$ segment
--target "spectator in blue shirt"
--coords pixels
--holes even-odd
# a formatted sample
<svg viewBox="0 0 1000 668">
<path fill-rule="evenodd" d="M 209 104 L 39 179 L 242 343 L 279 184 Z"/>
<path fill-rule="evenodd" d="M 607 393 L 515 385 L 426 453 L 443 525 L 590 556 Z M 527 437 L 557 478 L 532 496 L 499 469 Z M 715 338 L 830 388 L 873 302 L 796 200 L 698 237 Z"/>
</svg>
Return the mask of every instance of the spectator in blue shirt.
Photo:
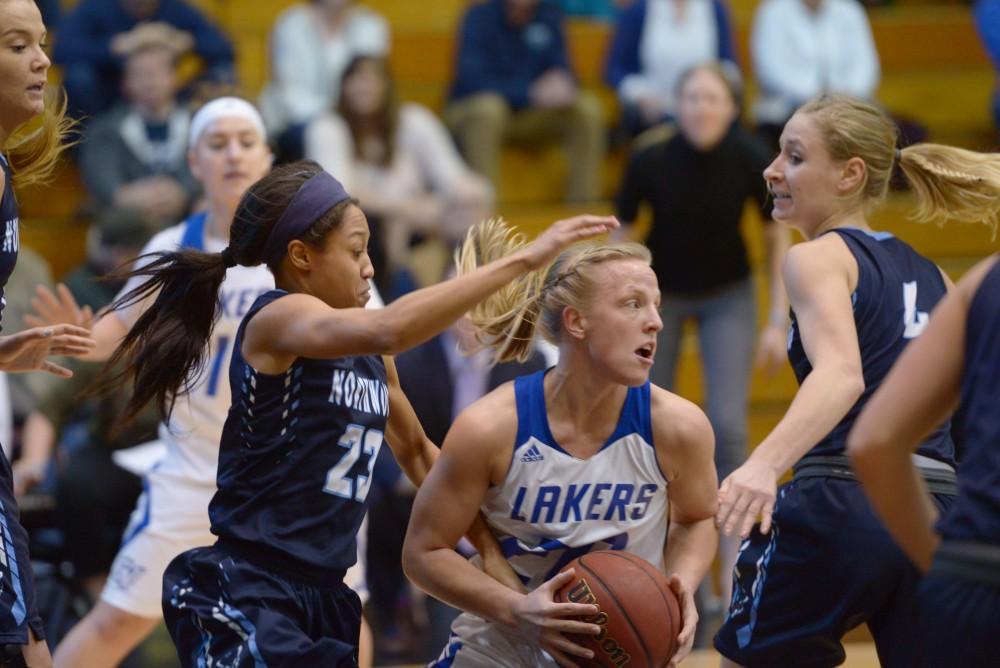
<svg viewBox="0 0 1000 668">
<path fill-rule="evenodd" d="M 606 148 L 602 109 L 598 100 L 578 86 L 568 62 L 560 14 L 557 7 L 546 0 L 487 0 L 468 9 L 461 28 L 454 81 L 445 117 L 471 166 L 497 184 L 499 152 L 503 139 L 508 138 L 527 143 L 558 137 L 565 142 L 569 167 L 568 200 L 585 201 L 600 197 L 600 172 Z"/>
<path fill-rule="evenodd" d="M 199 11 L 182 0 L 80 0 L 76 7 L 62 17 L 54 53 L 54 61 L 63 67 L 64 83 L 72 110 L 76 115 L 91 116 L 111 108 L 120 99 L 119 86 L 123 59 L 114 53 L 113 44 L 116 37 L 131 30 L 141 23 L 149 23 L 149 29 L 155 31 L 160 22 L 190 34 L 193 40 L 193 52 L 205 62 L 204 79 L 218 82 L 231 82 L 234 78 L 234 50 L 226 36 Z"/>
<path fill-rule="evenodd" d="M 1000 131 L 1000 0 L 979 0 L 973 10 L 976 26 L 984 45 L 997 72 L 997 81 L 993 101 L 993 114 L 995 127 Z"/>
</svg>

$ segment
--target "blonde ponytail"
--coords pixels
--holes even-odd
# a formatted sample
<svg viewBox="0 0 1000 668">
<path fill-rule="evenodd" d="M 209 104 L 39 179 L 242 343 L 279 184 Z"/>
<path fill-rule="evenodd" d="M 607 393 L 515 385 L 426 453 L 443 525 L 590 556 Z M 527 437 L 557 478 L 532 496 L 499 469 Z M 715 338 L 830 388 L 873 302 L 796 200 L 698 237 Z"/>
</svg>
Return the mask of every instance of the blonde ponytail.
<svg viewBox="0 0 1000 668">
<path fill-rule="evenodd" d="M 18 188 L 47 182 L 51 177 L 63 152 L 76 142 L 65 142 L 66 137 L 75 127 L 77 122 L 67 116 L 67 103 L 65 94 L 60 88 L 54 91 L 50 89 L 46 95 L 45 111 L 39 116 L 15 129 L 5 146 L 1 147 L 9 160 L 14 184 Z"/>
<path fill-rule="evenodd" d="M 646 247 L 636 243 L 620 243 L 606 244 L 580 243 L 566 250 L 550 265 L 525 274 L 492 295 L 471 310 L 468 316 L 475 328 L 478 341 L 494 351 L 494 361 L 499 362 L 528 360 L 536 331 L 553 344 L 559 345 L 562 330 L 562 313 L 566 307 L 585 308 L 590 294 L 598 285 L 590 278 L 588 268 L 606 261 L 636 259 L 650 265 L 652 256 Z M 470 228 L 464 243 L 455 253 L 459 275 L 470 273 L 478 267 L 516 252 L 528 243 L 526 237 L 512 228 L 503 219 L 492 219 Z"/>
<path fill-rule="evenodd" d="M 900 166 L 917 196 L 917 207 L 913 216 L 916 220 L 942 223 L 947 220 L 988 224 L 995 232 L 1000 214 L 1000 154 L 978 152 L 937 144 L 915 144 L 900 151 Z"/>
</svg>

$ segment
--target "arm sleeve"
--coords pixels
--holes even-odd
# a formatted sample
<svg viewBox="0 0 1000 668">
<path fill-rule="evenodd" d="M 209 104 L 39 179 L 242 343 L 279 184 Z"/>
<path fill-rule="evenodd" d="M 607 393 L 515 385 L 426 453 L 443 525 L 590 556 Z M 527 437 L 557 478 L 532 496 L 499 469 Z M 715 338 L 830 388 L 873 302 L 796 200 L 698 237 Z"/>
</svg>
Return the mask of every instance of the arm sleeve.
<svg viewBox="0 0 1000 668">
<path fill-rule="evenodd" d="M 718 49 L 718 59 L 721 61 L 729 61 L 738 65 L 738 59 L 734 41 L 731 19 L 729 15 L 729 9 L 723 0 L 713 0 L 713 6 L 715 17 L 717 31 Z"/>
<path fill-rule="evenodd" d="M 312 64 L 321 56 L 310 51 L 316 44 L 301 34 L 303 21 L 294 8 L 280 17 L 275 24 L 270 41 L 270 56 L 272 83 L 276 88 L 274 97 L 284 116 L 295 123 L 301 123 L 326 111 L 327 101 L 323 94 L 315 90 L 312 82 L 316 75 L 316 65 Z"/>
<path fill-rule="evenodd" d="M 796 103 L 806 100 L 815 92 L 815 75 L 812 61 L 803 62 L 803 58 L 790 47 L 790 41 L 785 33 L 785 25 L 795 18 L 782 16 L 780 12 L 786 9 L 772 0 L 765 0 L 758 7 L 752 30 L 751 48 L 755 74 L 761 89 Z"/>
<path fill-rule="evenodd" d="M 304 140 L 305 158 L 319 163 L 324 170 L 333 175 L 342 183 L 349 193 L 356 189 L 356 179 L 354 175 L 353 162 L 354 143 L 347 126 L 343 119 L 331 112 L 323 115 L 312 122 L 307 127 Z"/>
<path fill-rule="evenodd" d="M 480 92 L 494 92 L 500 95 L 513 107 L 523 107 L 529 104 L 529 93 L 532 77 L 528 75 L 515 77 L 501 76 L 492 66 L 496 27 L 491 25 L 483 10 L 486 5 L 478 5 L 470 8 L 466 15 L 461 28 L 457 53 L 455 92 L 457 98 Z"/>
<path fill-rule="evenodd" d="M 858 2 L 851 0 L 844 5 L 843 24 L 838 31 L 843 37 L 842 47 L 844 57 L 837 60 L 844 66 L 835 83 L 837 90 L 854 96 L 869 99 L 873 98 L 880 78 L 880 63 L 869 21 L 864 10 Z"/>
<path fill-rule="evenodd" d="M 111 34 L 101 27 L 103 22 L 92 5 L 82 1 L 70 12 L 62 17 L 53 55 L 56 62 L 64 66 L 76 63 L 87 63 L 93 65 L 104 65 L 114 63 L 116 59 L 110 49 Z"/>
<path fill-rule="evenodd" d="M 407 151 L 412 151 L 417 162 L 421 167 L 422 175 L 436 193 L 448 194 L 452 184 L 458 180 L 472 175 L 471 171 L 461 158 L 444 126 L 427 108 L 415 104 L 408 105 L 401 110 L 400 126 L 399 131 L 404 134 L 399 139 Z"/>
<path fill-rule="evenodd" d="M 1000 70 L 1000 0 L 979 0 L 973 10 L 976 26 L 983 43 L 996 68 Z"/>
</svg>

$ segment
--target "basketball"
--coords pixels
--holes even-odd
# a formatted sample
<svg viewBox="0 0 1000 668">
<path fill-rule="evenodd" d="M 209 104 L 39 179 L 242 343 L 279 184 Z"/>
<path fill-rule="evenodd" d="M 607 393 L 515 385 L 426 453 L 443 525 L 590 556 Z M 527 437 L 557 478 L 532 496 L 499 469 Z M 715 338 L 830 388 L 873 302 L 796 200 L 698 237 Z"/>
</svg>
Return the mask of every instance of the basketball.
<svg viewBox="0 0 1000 668">
<path fill-rule="evenodd" d="M 682 627 L 680 605 L 664 574 L 647 561 L 633 554 L 617 551 L 599 551 L 586 554 L 570 562 L 563 570 L 575 568 L 575 578 L 561 588 L 554 599 L 558 602 L 592 603 L 600 607 L 597 615 L 583 620 L 600 625 L 603 631 L 597 636 L 570 635 L 573 642 L 592 650 L 595 656 L 590 662 L 574 657 L 581 665 L 605 668 L 662 668 L 678 649 L 677 637 Z"/>
</svg>

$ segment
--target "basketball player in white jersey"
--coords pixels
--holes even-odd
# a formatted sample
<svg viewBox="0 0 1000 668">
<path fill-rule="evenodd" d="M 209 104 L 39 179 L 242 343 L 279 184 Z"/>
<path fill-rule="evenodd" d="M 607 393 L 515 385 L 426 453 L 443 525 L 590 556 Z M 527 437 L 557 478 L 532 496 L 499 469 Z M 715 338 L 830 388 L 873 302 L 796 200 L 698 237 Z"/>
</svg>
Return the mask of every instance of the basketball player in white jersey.
<svg viewBox="0 0 1000 668">
<path fill-rule="evenodd" d="M 167 452 L 143 481 L 145 485 L 98 603 L 58 646 L 54 659 L 55 666 L 97 668 L 115 666 L 149 634 L 162 617 L 161 600 L 163 571 L 174 556 L 192 548 L 214 544 L 216 537 L 209 532 L 208 505 L 216 490 L 216 473 L 221 432 L 231 401 L 228 373 L 232 344 L 240 321 L 259 294 L 274 288 L 273 275 L 263 265 L 251 268 L 238 266 L 229 269 L 220 290 L 221 316 L 215 325 L 206 367 L 192 382 L 188 393 L 178 397 L 169 422 L 160 426 L 159 436 Z M 260 116 L 251 104 L 239 98 L 225 97 L 210 101 L 193 116 L 189 130 L 189 165 L 203 186 L 207 209 L 156 235 L 143 250 L 143 254 L 185 247 L 217 253 L 226 247 L 233 214 L 246 189 L 269 171 L 273 160 Z M 104 315 L 93 325 L 92 334 L 98 345 L 90 360 L 106 360 L 127 332 L 151 303 L 153 298 Z M 58 298 L 42 289 L 35 303 L 43 322 L 71 322 L 83 324 L 87 315 L 78 309 L 67 291 L 61 290 Z M 143 280 L 138 277 L 124 287 L 123 294 Z"/>
<path fill-rule="evenodd" d="M 661 322 L 658 312 L 660 297 L 648 250 L 636 243 L 577 247 L 564 252 L 551 268 L 524 277 L 519 286 L 496 294 L 470 313 L 483 342 L 496 350 L 497 360 L 518 358 L 529 349 L 536 325 L 561 353 L 555 368 L 505 384 L 462 412 L 445 440 L 443 451 L 417 496 L 404 548 L 404 567 L 411 580 L 435 597 L 466 611 L 452 624 L 453 635 L 435 666 L 492 667 L 574 665 L 573 657 L 590 657 L 589 651 L 570 641 L 563 633 L 595 633 L 598 627 L 569 617 L 580 612 L 572 603 L 554 604 L 552 595 L 573 576 L 556 573 L 572 559 L 593 550 L 618 549 L 637 554 L 668 574 L 681 602 L 683 622 L 675 664 L 691 650 L 697 618 L 692 595 L 712 561 L 718 541 L 713 521 L 717 479 L 713 461 L 713 433 L 705 415 L 693 404 L 648 382 Z M 480 508 L 529 594 L 500 586 L 451 549 Z M 466 244 L 462 272 L 513 250 L 519 244 L 501 224 L 485 230 L 476 244 Z"/>
</svg>

